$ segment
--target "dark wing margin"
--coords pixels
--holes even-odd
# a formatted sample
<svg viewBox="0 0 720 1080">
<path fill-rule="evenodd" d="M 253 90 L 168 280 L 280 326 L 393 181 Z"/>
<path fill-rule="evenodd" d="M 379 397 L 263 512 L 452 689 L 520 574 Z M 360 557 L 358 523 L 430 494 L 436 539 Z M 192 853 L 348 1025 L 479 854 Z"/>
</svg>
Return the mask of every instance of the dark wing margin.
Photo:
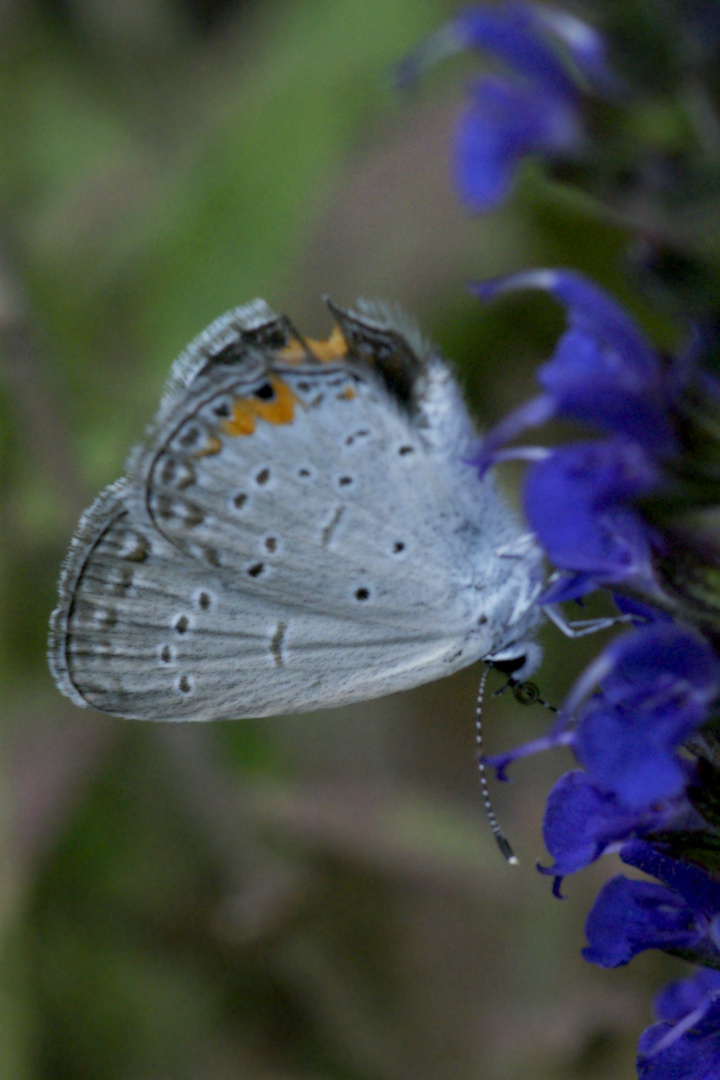
<svg viewBox="0 0 720 1080">
<path fill-rule="evenodd" d="M 85 707 L 89 704 L 72 680 L 68 650 L 71 623 L 75 614 L 78 585 L 94 549 L 108 530 L 121 518 L 128 515 L 122 498 L 129 482 L 123 477 L 103 491 L 81 518 L 62 567 L 59 585 L 59 603 L 51 614 L 48 653 L 49 667 L 59 689 L 77 705 Z M 138 556 L 142 558 L 143 548 L 139 543 Z"/>
</svg>

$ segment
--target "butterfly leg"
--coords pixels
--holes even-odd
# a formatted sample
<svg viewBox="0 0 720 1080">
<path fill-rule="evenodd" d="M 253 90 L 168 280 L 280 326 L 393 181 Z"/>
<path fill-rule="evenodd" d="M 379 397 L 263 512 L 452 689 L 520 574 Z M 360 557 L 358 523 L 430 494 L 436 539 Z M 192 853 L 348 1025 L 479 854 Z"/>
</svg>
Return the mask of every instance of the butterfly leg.
<svg viewBox="0 0 720 1080">
<path fill-rule="evenodd" d="M 542 610 L 551 622 L 567 637 L 572 639 L 609 629 L 617 625 L 630 623 L 637 617 L 628 614 L 590 619 L 567 621 L 559 605 L 553 604 L 543 605 Z"/>
</svg>

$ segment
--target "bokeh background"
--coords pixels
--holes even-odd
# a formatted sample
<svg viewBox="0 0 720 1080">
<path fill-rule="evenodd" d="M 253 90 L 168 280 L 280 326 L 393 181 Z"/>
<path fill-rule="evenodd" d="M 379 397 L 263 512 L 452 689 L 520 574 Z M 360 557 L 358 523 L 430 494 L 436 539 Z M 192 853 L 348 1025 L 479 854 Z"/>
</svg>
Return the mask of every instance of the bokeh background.
<svg viewBox="0 0 720 1080">
<path fill-rule="evenodd" d="M 526 164 L 514 199 L 492 215 L 471 219 L 453 193 L 450 170 L 452 132 L 466 82 L 481 61 L 458 57 L 408 95 L 392 89 L 391 66 L 456 9 L 444 0 L 3 0 L 0 4 L 0 613 L 0 1078 L 66 1080 L 401 1080 L 632 1077 L 636 1035 L 650 1021 L 650 993 L 684 968 L 656 953 L 639 957 L 625 972 L 604 973 L 582 962 L 583 922 L 599 883 L 618 869 L 610 858 L 565 884 L 568 898 L 560 904 L 533 865 L 542 857 L 543 796 L 570 762 L 560 754 L 519 763 L 512 786 L 494 787 L 497 810 L 522 862 L 515 871 L 502 863 L 483 814 L 474 761 L 474 709 L 478 668 L 406 694 L 341 710 L 254 722 L 154 727 L 78 710 L 57 693 L 45 665 L 46 629 L 60 563 L 79 514 L 102 486 L 120 476 L 125 455 L 152 414 L 171 361 L 189 339 L 221 311 L 260 295 L 313 337 L 330 330 L 321 293 L 345 305 L 360 295 L 388 297 L 407 306 L 458 365 L 479 423 L 486 426 L 531 392 L 533 367 L 549 352 L 562 320 L 548 300 L 522 296 L 483 311 L 464 289 L 466 281 L 534 265 L 572 264 L 614 289 L 654 329 L 621 275 L 622 234 L 552 189 L 536 167 Z M 496 752 L 545 730 L 548 713 L 515 704 L 507 695 L 486 701 L 486 742 Z M 557 702 L 598 643 L 568 643 L 552 629 L 543 632 L 547 659 L 538 678 L 544 697 Z"/>
</svg>

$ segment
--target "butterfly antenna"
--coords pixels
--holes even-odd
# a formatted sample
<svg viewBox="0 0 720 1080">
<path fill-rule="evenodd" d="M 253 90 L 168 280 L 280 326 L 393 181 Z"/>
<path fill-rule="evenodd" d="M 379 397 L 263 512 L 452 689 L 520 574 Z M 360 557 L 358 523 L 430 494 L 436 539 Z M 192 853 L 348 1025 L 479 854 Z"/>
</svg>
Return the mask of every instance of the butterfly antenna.
<svg viewBox="0 0 720 1080">
<path fill-rule="evenodd" d="M 482 749 L 482 706 L 486 681 L 490 669 L 486 667 L 482 675 L 479 687 L 476 708 L 476 742 L 478 754 L 478 763 L 480 783 L 483 803 L 494 837 L 503 856 L 510 865 L 517 865 L 519 861 L 497 820 L 491 801 Z"/>
</svg>

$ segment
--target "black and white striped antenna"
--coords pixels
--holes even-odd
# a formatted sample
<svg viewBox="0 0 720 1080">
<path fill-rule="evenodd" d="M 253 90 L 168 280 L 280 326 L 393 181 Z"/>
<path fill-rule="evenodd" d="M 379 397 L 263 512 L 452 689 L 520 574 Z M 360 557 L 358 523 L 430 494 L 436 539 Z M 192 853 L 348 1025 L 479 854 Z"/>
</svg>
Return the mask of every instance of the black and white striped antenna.
<svg viewBox="0 0 720 1080">
<path fill-rule="evenodd" d="M 502 855 L 510 865 L 518 865 L 519 861 L 497 819 L 491 802 L 482 748 L 482 708 L 487 677 L 491 666 L 502 670 L 501 664 L 488 664 L 482 674 L 479 686 L 476 709 L 476 742 L 478 753 L 478 764 L 482 797 L 484 806 L 492 831 Z M 558 708 L 541 698 L 537 686 L 531 682 L 519 682 L 509 675 L 507 681 L 493 696 L 498 696 L 510 687 L 516 700 L 521 705 L 537 704 L 554 713 L 559 713 Z"/>
<path fill-rule="evenodd" d="M 484 806 L 494 837 L 503 856 L 510 865 L 518 865 L 519 861 L 512 848 L 496 817 L 491 801 L 487 779 L 487 774 L 483 757 L 482 742 L 482 708 L 485 686 L 489 671 L 487 666 L 481 676 L 476 705 L 476 742 L 478 754 L 478 766 L 482 798 Z"/>
</svg>

